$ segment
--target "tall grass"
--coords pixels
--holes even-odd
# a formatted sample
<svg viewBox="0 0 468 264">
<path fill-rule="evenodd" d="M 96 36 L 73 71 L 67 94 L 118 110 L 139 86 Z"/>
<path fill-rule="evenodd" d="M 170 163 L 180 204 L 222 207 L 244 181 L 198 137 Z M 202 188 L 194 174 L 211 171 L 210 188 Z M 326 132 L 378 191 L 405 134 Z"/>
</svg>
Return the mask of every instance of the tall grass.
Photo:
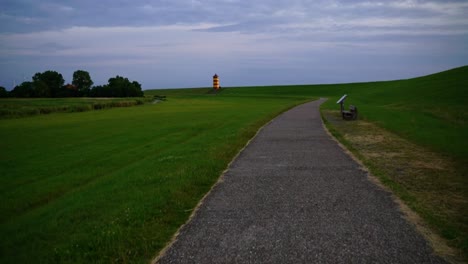
<svg viewBox="0 0 468 264">
<path fill-rule="evenodd" d="M 7 99 L 0 99 L 0 118 L 12 118 L 29 116 L 33 115 L 48 114 L 58 112 L 80 112 L 117 107 L 129 107 L 143 104 L 149 99 L 143 98 L 104 98 L 100 99 L 90 98 L 41 98 L 13 99 L 9 98 Z"/>
</svg>

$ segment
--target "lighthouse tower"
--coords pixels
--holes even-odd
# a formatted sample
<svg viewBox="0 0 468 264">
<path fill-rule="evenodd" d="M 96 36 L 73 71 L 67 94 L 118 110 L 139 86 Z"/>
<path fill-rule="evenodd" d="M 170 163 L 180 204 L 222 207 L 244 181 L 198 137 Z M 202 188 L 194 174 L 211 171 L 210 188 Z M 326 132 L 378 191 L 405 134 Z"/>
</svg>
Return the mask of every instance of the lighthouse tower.
<svg viewBox="0 0 468 264">
<path fill-rule="evenodd" d="M 213 77 L 213 89 L 218 90 L 220 89 L 219 80 L 219 78 L 217 74 L 216 73 Z"/>
</svg>

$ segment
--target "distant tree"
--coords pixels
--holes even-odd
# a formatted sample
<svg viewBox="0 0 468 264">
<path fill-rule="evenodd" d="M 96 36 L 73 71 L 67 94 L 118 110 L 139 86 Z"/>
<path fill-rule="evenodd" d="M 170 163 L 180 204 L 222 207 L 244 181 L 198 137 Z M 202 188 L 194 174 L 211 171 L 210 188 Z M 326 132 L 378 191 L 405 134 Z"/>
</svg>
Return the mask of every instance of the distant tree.
<svg viewBox="0 0 468 264">
<path fill-rule="evenodd" d="M 54 97 L 58 96 L 63 85 L 64 85 L 65 81 L 62 75 L 63 74 L 61 74 L 55 71 L 51 71 L 49 70 L 42 73 L 36 73 L 32 78 L 34 83 L 41 81 L 49 88 L 50 94 L 49 96 Z"/>
<path fill-rule="evenodd" d="M 143 93 L 141 89 L 141 85 L 137 82 L 136 81 L 130 82 L 128 78 L 123 77 L 117 75 L 117 76 L 109 79 L 108 82 L 108 89 L 110 94 L 107 96 L 114 97 L 138 97 L 143 96 Z"/>
<path fill-rule="evenodd" d="M 142 90 L 141 84 L 136 81 L 134 81 L 132 82 L 134 89 L 132 92 L 132 96 L 137 97 L 143 97 L 144 95 L 143 91 Z"/>
<path fill-rule="evenodd" d="M 76 87 L 78 91 L 80 96 L 88 96 L 91 88 L 93 84 L 93 82 L 91 78 L 89 73 L 86 71 L 80 70 L 78 70 L 73 73 L 73 79 L 72 84 Z"/>
<path fill-rule="evenodd" d="M 59 97 L 77 97 L 81 96 L 76 86 L 71 84 L 67 84 L 62 87 L 61 88 L 59 92 L 56 96 Z"/>
<path fill-rule="evenodd" d="M 9 93 L 8 95 L 8 92 L 5 87 L 1 86 L 0 87 L 0 98 L 4 98 L 8 97 Z"/>
<path fill-rule="evenodd" d="M 90 91 L 89 96 L 92 97 L 112 97 L 109 87 L 106 85 L 101 85 L 97 86 L 94 86 Z"/>
<path fill-rule="evenodd" d="M 11 92 L 11 95 L 14 97 L 34 97 L 35 95 L 33 82 L 24 82 L 14 88 Z"/>
<path fill-rule="evenodd" d="M 39 81 L 35 81 L 32 83 L 33 91 L 34 91 L 32 96 L 35 97 L 51 97 L 51 90 L 48 86 L 44 81 L 38 80 Z"/>
<path fill-rule="evenodd" d="M 130 82 L 128 79 L 117 75 L 117 76 L 108 80 L 108 85 L 109 87 L 112 91 L 112 96 L 115 97 L 127 97 L 126 92 L 127 86 L 128 86 Z"/>
</svg>

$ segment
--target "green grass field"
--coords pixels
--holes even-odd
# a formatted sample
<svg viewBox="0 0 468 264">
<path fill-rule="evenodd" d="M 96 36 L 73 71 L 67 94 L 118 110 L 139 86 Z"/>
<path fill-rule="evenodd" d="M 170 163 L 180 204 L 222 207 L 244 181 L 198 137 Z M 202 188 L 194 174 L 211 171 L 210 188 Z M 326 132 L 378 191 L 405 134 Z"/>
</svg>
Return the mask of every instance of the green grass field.
<svg viewBox="0 0 468 264">
<path fill-rule="evenodd" d="M 463 111 L 467 101 L 468 66 L 442 73 L 414 79 L 388 82 L 324 85 L 226 88 L 218 94 L 208 94 L 209 89 L 147 90 L 145 96 L 166 95 L 169 100 L 156 104 L 146 104 L 138 107 L 118 108 L 78 113 L 56 113 L 13 119 L 0 119 L 0 170 L 1 226 L 0 263 L 59 262 L 74 263 L 101 262 L 148 262 L 167 242 L 180 225 L 185 222 L 194 207 L 237 153 L 262 125 L 282 111 L 313 98 L 329 97 L 322 109 L 337 109 L 336 100 L 344 93 L 350 95 L 347 103 L 356 104 L 363 119 L 371 122 L 419 145 L 441 153 L 448 158 L 455 160 L 461 170 L 466 172 L 468 157 L 468 136 L 467 114 Z M 468 187 L 465 183 L 461 188 L 466 197 Z"/>
</svg>

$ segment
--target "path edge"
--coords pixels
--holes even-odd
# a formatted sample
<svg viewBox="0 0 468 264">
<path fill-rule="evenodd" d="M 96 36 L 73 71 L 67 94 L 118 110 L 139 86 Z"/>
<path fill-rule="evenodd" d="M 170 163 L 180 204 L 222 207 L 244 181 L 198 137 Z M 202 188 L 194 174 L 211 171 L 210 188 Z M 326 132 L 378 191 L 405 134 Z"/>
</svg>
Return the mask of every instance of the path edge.
<svg viewBox="0 0 468 264">
<path fill-rule="evenodd" d="M 421 235 L 428 244 L 432 250 L 432 254 L 441 258 L 449 263 L 456 264 L 466 263 L 457 260 L 455 256 L 456 254 L 456 250 L 449 246 L 445 240 L 430 229 L 422 218 L 407 205 L 385 185 L 380 180 L 377 176 L 373 175 L 364 163 L 358 158 L 330 132 L 325 123 L 325 118 L 321 111 L 319 105 L 319 109 L 322 125 L 325 131 L 329 136 L 344 152 L 347 155 L 359 165 L 361 170 L 367 174 L 367 179 L 373 184 L 382 190 L 390 194 L 392 199 L 396 204 L 398 209 L 406 221 L 415 228 L 417 232 Z M 443 253 L 445 252 L 451 252 L 449 253 Z"/>
<path fill-rule="evenodd" d="M 160 250 L 156 256 L 149 262 L 152 264 L 156 264 L 165 255 L 167 251 L 177 240 L 179 236 L 180 232 L 186 225 L 190 223 L 204 203 L 206 199 L 219 184 L 223 182 L 226 174 L 229 170 L 231 166 L 237 159 L 241 154 L 251 143 L 258 135 L 261 131 L 278 117 L 284 113 L 294 108 L 307 103 L 318 101 L 324 98 L 318 98 L 313 100 L 309 100 L 305 102 L 301 102 L 286 108 L 271 119 L 258 129 L 256 133 L 252 136 L 227 165 L 225 170 L 221 173 L 216 182 L 212 185 L 210 189 L 200 200 L 194 208 L 187 221 L 180 226 L 169 241 L 162 250 Z"/>
</svg>

